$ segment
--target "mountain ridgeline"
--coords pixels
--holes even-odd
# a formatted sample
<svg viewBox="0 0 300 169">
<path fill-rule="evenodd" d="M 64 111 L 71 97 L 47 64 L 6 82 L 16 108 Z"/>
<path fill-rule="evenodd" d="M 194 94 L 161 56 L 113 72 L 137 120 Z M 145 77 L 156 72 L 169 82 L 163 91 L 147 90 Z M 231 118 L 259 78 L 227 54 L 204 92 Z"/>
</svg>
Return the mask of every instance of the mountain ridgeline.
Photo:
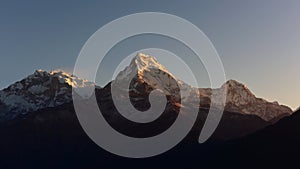
<svg viewBox="0 0 300 169">
<path fill-rule="evenodd" d="M 36 70 L 33 74 L 22 80 L 15 83 L 0 91 L 0 120 L 3 121 L 16 118 L 15 117 L 46 108 L 54 107 L 72 102 L 72 88 L 83 88 L 95 85 L 94 84 L 62 71 L 55 71 L 49 72 L 41 70 Z M 173 75 L 162 65 L 158 63 L 157 59 L 151 56 L 140 53 L 132 60 L 130 65 L 120 72 L 116 79 L 121 81 L 136 74 L 135 80 L 131 82 L 131 89 L 136 91 L 137 84 L 141 84 L 145 85 L 143 89 L 158 89 L 167 96 L 175 96 L 181 93 L 179 91 L 179 87 L 188 91 L 189 96 L 183 98 L 196 97 L 200 97 L 200 107 L 205 108 L 209 108 L 212 91 L 216 91 L 220 89 L 202 88 L 198 89 L 190 86 L 177 78 Z M 280 105 L 276 102 L 269 102 L 260 98 L 256 98 L 254 94 L 244 85 L 234 80 L 228 80 L 221 88 L 227 88 L 227 94 L 225 110 L 228 111 L 248 115 L 255 115 L 267 121 L 277 120 L 285 116 L 292 114 L 292 110 L 286 106 Z M 123 85 L 117 86 L 122 89 Z"/>
</svg>

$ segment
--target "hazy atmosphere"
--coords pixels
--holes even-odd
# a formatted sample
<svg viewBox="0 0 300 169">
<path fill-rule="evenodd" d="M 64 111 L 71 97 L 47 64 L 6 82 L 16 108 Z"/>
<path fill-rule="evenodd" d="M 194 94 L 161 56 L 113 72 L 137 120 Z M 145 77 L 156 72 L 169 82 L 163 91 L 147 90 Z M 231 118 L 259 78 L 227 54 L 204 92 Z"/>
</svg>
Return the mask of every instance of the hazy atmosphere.
<svg viewBox="0 0 300 169">
<path fill-rule="evenodd" d="M 71 72 L 79 52 L 86 41 L 94 32 L 107 23 L 122 16 L 138 12 L 163 12 L 173 14 L 188 20 L 200 28 L 211 40 L 218 52 L 223 62 L 227 79 L 235 79 L 245 84 L 258 96 L 290 106 L 294 109 L 299 106 L 300 81 L 299 77 L 300 49 L 300 1 L 283 1 L 277 0 L 261 1 L 257 0 L 244 2 L 237 1 L 187 1 L 183 3 L 172 1 L 149 1 L 145 2 L 135 1 L 121 1 L 117 3 L 113 1 L 90 1 L 86 3 L 82 1 L 4 1 L 0 1 L 0 47 L 1 51 L 0 74 L 1 78 L 0 85 L 1 89 L 16 81 L 21 79 L 30 74 L 36 69 L 50 70 L 60 68 Z M 133 40 L 129 46 L 137 46 L 138 39 Z M 205 81 L 198 87 L 207 87 L 207 77 Z M 163 43 L 162 47 L 167 47 L 168 43 Z M 166 66 L 172 73 L 172 68 Z"/>
</svg>

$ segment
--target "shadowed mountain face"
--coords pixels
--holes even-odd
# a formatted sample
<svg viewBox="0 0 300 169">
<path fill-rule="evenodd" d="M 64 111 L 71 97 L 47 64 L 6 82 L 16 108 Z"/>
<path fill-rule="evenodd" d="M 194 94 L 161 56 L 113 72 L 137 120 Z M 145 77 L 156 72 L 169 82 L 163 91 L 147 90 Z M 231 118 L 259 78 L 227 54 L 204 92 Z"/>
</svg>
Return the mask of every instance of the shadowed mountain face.
<svg viewBox="0 0 300 169">
<path fill-rule="evenodd" d="M 44 168 L 51 168 L 58 165 L 64 168 L 87 168 L 112 167 L 110 166 L 119 167 L 135 165 L 136 161 L 140 165 L 150 162 L 155 168 L 154 164 L 164 162 L 164 164 L 171 163 L 172 167 L 174 158 L 180 160 L 189 162 L 188 167 L 194 165 L 196 161 L 203 162 L 211 156 L 202 155 L 215 150 L 215 146 L 225 139 L 232 139 L 254 131 L 267 125 L 266 122 L 254 115 L 242 115 L 238 113 L 224 112 L 224 115 L 216 131 L 209 141 L 205 144 L 201 145 L 197 142 L 199 134 L 207 115 L 208 110 L 204 109 L 200 109 L 198 118 L 194 127 L 182 143 L 173 150 L 163 155 L 157 157 L 135 161 L 129 159 L 116 156 L 105 151 L 96 145 L 85 133 L 82 129 L 76 117 L 72 103 L 71 103 L 52 108 L 48 108 L 38 111 L 29 113 L 25 116 L 1 123 L 0 128 L 0 135 L 2 136 L 0 142 L 0 167 L 9 168 L 9 166 L 19 167 Z M 171 125 L 177 113 L 176 108 L 170 102 L 165 113 L 159 120 L 146 125 L 134 123 L 128 123 L 117 113 L 112 100 L 108 100 L 99 104 L 100 109 L 108 110 L 103 114 L 107 120 L 115 129 L 124 134 L 137 137 L 146 137 L 160 133 Z M 106 95 L 110 95 L 105 93 L 109 86 L 96 90 L 98 100 L 102 100 L 101 96 Z M 217 145 L 217 151 L 222 151 L 220 150 Z M 203 159 L 199 160 L 198 157 Z"/>
<path fill-rule="evenodd" d="M 246 154 L 246 157 L 250 157 L 254 160 L 258 160 L 266 164 L 272 165 L 283 166 L 288 166 L 299 167 L 299 163 L 300 145 L 299 147 L 300 139 L 300 109 L 292 115 L 288 117 L 282 119 L 275 124 L 269 126 L 264 129 L 253 134 L 237 140 L 232 142 L 233 146 L 233 150 L 238 154 Z"/>
<path fill-rule="evenodd" d="M 275 166 L 277 169 L 281 165 L 285 168 L 297 162 L 298 154 L 300 150 L 298 145 L 300 138 L 297 134 L 299 133 L 300 112 L 297 112 L 293 115 L 280 120 L 278 124 L 272 125 L 252 135 L 237 140 L 226 142 L 215 142 L 214 139 L 218 137 L 218 133 L 226 134 L 226 129 L 233 131 L 234 126 L 240 126 L 242 131 L 246 130 L 242 126 L 249 123 L 254 125 L 260 125 L 255 123 L 256 116 L 247 117 L 226 111 L 218 128 L 211 140 L 204 144 L 200 144 L 196 141 L 199 134 L 199 129 L 205 117 L 199 116 L 195 126 L 183 142 L 168 152 L 153 158 L 143 159 L 138 160 L 119 157 L 105 151 L 100 148 L 88 138 L 77 121 L 72 104 L 67 104 L 54 108 L 50 108 L 40 111 L 31 113 L 28 116 L 1 124 L 0 129 L 1 138 L 0 145 L 0 168 L 52 168 L 56 166 L 60 166 L 64 168 L 88 168 L 111 167 L 133 167 L 147 164 L 148 167 L 155 167 L 159 164 L 160 167 L 173 167 L 178 168 L 187 167 L 192 168 L 196 166 L 211 167 L 232 167 L 255 168 L 264 166 L 268 167 Z M 200 113 L 205 113 L 205 110 L 200 110 Z M 129 131 L 124 130 L 125 133 Z"/>
</svg>

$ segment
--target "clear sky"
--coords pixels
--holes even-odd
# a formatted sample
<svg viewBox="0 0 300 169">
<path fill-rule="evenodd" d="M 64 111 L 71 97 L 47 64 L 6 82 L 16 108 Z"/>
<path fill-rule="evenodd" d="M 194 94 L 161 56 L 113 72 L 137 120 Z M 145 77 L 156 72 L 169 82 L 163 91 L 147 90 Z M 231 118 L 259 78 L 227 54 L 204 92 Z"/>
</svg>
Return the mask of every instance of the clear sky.
<svg viewBox="0 0 300 169">
<path fill-rule="evenodd" d="M 39 68 L 49 70 L 59 68 L 71 70 L 84 43 L 96 30 L 110 21 L 126 15 L 138 12 L 163 12 L 173 14 L 186 19 L 198 26 L 210 39 L 215 46 L 223 62 L 227 78 L 234 79 L 246 84 L 257 96 L 265 98 L 270 101 L 276 100 L 293 108 L 300 106 L 300 80 L 299 75 L 300 71 L 298 65 L 300 61 L 300 1 L 296 0 L 255 0 L 243 1 L 235 0 L 219 1 L 215 0 L 205 1 L 164 1 L 160 0 L 142 1 L 138 0 L 116 1 L 112 0 L 106 1 L 69 1 L 59 0 L 55 1 L 31 0 L 24 1 L 2 0 L 0 4 L 0 78 L 0 88 L 3 88 L 14 82 L 23 78 Z M 138 38 L 131 41 L 138 42 Z M 137 43 L 131 43 L 133 47 Z M 207 83 L 203 82 L 203 88 Z"/>
</svg>

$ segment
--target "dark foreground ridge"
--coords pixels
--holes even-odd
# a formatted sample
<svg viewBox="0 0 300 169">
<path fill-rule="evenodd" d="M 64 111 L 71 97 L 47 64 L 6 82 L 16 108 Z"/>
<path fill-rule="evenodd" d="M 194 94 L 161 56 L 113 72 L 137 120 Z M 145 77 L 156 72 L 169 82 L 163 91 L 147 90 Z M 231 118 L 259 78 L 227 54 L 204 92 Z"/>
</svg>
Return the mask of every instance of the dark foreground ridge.
<svg viewBox="0 0 300 169">
<path fill-rule="evenodd" d="M 28 117 L 2 124 L 0 130 L 1 138 L 0 145 L 1 149 L 0 154 L 1 168 L 70 168 L 104 168 L 122 167 L 139 168 L 144 165 L 155 168 L 169 167 L 182 168 L 204 167 L 259 168 L 265 166 L 287 167 L 297 163 L 298 156 L 300 149 L 298 145 L 300 141 L 300 115 L 299 111 L 292 115 L 281 120 L 277 123 L 249 136 L 231 141 L 214 141 L 215 134 L 211 140 L 203 144 L 197 143 L 197 138 L 199 134 L 197 129 L 192 130 L 184 141 L 171 150 L 163 154 L 154 157 L 143 159 L 131 159 L 117 156 L 105 151 L 92 142 L 83 131 L 76 118 L 71 104 L 70 104 L 33 113 Z M 218 128 L 216 134 L 226 127 L 226 117 L 231 118 L 239 118 L 238 114 L 227 115 L 222 118 L 222 122 Z M 201 122 L 202 118 L 200 116 L 197 121 L 196 126 Z"/>
<path fill-rule="evenodd" d="M 1 136 L 0 145 L 1 150 L 0 153 L 1 168 L 13 168 L 17 167 L 30 168 L 51 168 L 59 166 L 63 168 L 88 168 L 111 167 L 129 167 L 146 165 L 149 167 L 155 167 L 172 166 L 182 168 L 197 166 L 232 166 L 240 167 L 257 166 L 262 163 L 267 164 L 275 158 L 281 159 L 277 163 L 289 160 L 288 156 L 279 156 L 276 152 L 291 153 L 295 153 L 293 158 L 296 158 L 296 154 L 300 149 L 296 145 L 300 138 L 296 134 L 300 126 L 297 126 L 299 111 L 292 116 L 282 119 L 278 123 L 250 136 L 232 141 L 226 141 L 228 137 L 241 137 L 245 131 L 253 132 L 257 126 L 262 127 L 267 125 L 266 122 L 256 116 L 250 115 L 242 115 L 238 113 L 225 112 L 220 124 L 212 137 L 207 143 L 199 144 L 197 140 L 201 129 L 207 114 L 207 109 L 200 109 L 197 121 L 193 129 L 183 141 L 173 149 L 161 155 L 155 157 L 144 159 L 130 159 L 117 156 L 105 151 L 99 147 L 85 134 L 80 125 L 75 114 L 72 103 L 68 103 L 54 108 L 49 108 L 34 112 L 19 118 L 1 124 L 0 131 Z M 116 129 L 128 135 L 139 133 L 132 129 L 140 127 L 134 125 L 125 127 L 122 124 L 123 130 L 115 126 Z M 115 114 L 116 112 L 111 100 L 109 100 L 99 106 L 103 108 L 109 107 L 107 114 Z M 110 97 L 108 93 L 105 96 L 103 92 L 108 91 L 109 84 L 106 88 L 96 90 L 98 97 L 100 101 L 102 96 Z M 170 109 L 166 109 L 171 116 L 165 117 L 172 117 L 172 113 L 176 113 L 176 108 L 170 105 Z M 170 122 L 167 118 L 156 125 L 161 125 L 162 128 L 167 127 L 166 122 Z M 153 134 L 153 128 L 144 127 L 144 131 L 149 134 Z M 120 124 L 115 119 L 110 125 Z M 293 148 L 292 151 L 285 149 L 285 147 Z M 279 136 L 284 136 L 279 140 Z"/>
</svg>

